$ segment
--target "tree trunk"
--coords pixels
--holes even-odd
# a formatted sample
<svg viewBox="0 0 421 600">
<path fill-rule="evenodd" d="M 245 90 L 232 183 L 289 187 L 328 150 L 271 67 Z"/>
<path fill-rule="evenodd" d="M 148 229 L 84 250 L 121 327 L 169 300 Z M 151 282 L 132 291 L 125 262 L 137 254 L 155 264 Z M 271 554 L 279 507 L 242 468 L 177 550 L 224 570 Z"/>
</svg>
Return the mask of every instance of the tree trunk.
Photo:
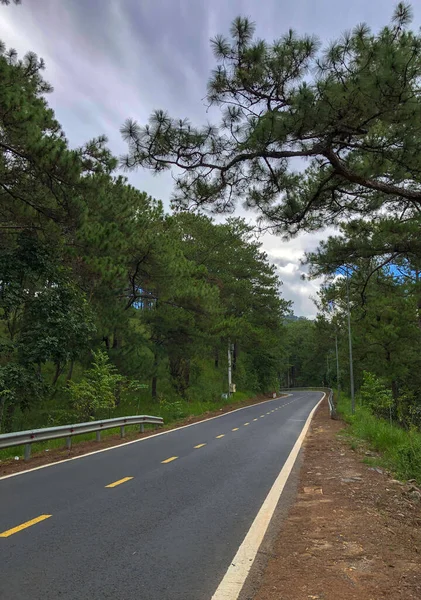
<svg viewBox="0 0 421 600">
<path fill-rule="evenodd" d="M 71 360 L 70 363 L 70 365 L 68 373 L 66 377 L 66 381 L 70 381 L 72 378 L 73 371 L 74 365 L 74 360 Z"/>
<path fill-rule="evenodd" d="M 107 351 L 109 351 L 110 347 L 109 337 L 107 336 L 103 336 L 103 340 L 105 344 Z"/>
<path fill-rule="evenodd" d="M 186 391 L 189 385 L 190 375 L 190 360 L 180 357 L 174 357 L 170 357 L 169 366 L 170 364 L 170 372 L 173 384 L 176 391 L 182 398 L 186 398 Z"/>
<path fill-rule="evenodd" d="M 54 377 L 52 384 L 53 388 L 55 386 L 60 376 L 62 371 L 60 362 L 57 362 L 56 365 L 56 369 Z"/>
<path fill-rule="evenodd" d="M 115 390 L 115 406 L 117 407 L 120 405 L 121 401 L 121 395 L 123 383 L 121 381 L 117 383 Z"/>
<path fill-rule="evenodd" d="M 152 383 L 151 390 L 152 398 L 155 402 L 157 399 L 157 375 L 153 375 L 152 379 Z"/>
<path fill-rule="evenodd" d="M 393 399 L 395 402 L 396 403 L 399 393 L 398 385 L 396 380 L 394 380 L 391 382 L 391 386 Z"/>
<path fill-rule="evenodd" d="M 219 367 L 219 350 L 217 347 L 215 350 L 215 356 L 214 365 L 217 370 Z"/>
<path fill-rule="evenodd" d="M 113 349 L 117 349 L 118 347 L 118 339 L 117 334 L 115 329 L 114 331 L 113 338 L 113 342 L 112 347 Z"/>
<path fill-rule="evenodd" d="M 157 371 L 159 362 L 157 354 L 155 350 L 154 355 L 153 372 L 151 390 L 152 395 L 152 399 L 157 402 Z"/>
</svg>

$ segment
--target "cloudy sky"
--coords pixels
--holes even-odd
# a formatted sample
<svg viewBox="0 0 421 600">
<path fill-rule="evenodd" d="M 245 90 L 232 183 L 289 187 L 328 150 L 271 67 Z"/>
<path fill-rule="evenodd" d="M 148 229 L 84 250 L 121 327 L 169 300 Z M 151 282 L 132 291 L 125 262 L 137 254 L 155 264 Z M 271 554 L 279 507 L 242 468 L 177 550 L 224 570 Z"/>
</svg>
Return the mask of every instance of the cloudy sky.
<svg viewBox="0 0 421 600">
<path fill-rule="evenodd" d="M 45 59 L 47 67 L 45 77 L 55 88 L 49 100 L 72 145 L 78 145 L 104 132 L 115 155 L 126 151 L 118 129 L 127 117 L 132 117 L 144 124 L 153 108 L 164 108 L 176 117 L 187 117 L 198 124 L 206 120 L 204 101 L 208 76 L 214 64 L 208 40 L 217 33 L 227 33 L 231 20 L 238 15 L 246 15 L 256 22 L 258 36 L 272 41 L 291 27 L 298 32 L 316 34 L 324 43 L 333 39 L 363 20 L 376 30 L 388 22 L 396 2 L 391 0 L 23 0 L 22 5 L 0 6 L 0 37 L 8 47 L 14 47 L 21 55 L 30 49 Z M 284 284 L 284 296 L 294 302 L 294 312 L 299 315 L 314 316 L 315 308 L 311 299 L 317 291 L 318 282 L 301 281 L 300 259 L 305 251 L 314 249 L 324 234 L 303 235 L 287 243 L 273 236 L 266 235 L 263 239 L 264 247 L 277 266 Z M 132 183 L 153 196 L 162 199 L 167 206 L 172 187 L 170 174 L 153 177 L 149 172 L 139 171 L 129 176 Z M 415 10 L 415 27 L 421 24 L 421 8 Z"/>
</svg>

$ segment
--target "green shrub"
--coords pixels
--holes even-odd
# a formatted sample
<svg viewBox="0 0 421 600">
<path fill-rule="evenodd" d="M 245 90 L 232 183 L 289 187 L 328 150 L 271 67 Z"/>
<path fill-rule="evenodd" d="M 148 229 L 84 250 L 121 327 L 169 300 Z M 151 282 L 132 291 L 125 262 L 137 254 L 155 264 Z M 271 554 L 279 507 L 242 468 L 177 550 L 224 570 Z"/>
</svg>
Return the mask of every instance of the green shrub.
<svg viewBox="0 0 421 600">
<path fill-rule="evenodd" d="M 421 483 L 421 434 L 413 429 L 408 432 L 408 438 L 404 444 L 396 448 L 396 453 L 395 453 L 397 469 L 397 474 L 404 479 L 410 479 L 414 478 Z"/>
<path fill-rule="evenodd" d="M 360 396 L 362 404 L 370 409 L 376 415 L 383 418 L 388 418 L 393 405 L 393 399 L 391 391 L 372 373 L 365 371 L 363 373 L 363 383 L 360 390 Z"/>
<path fill-rule="evenodd" d="M 161 398 L 159 403 L 161 416 L 164 418 L 164 422 L 166 422 L 180 419 L 188 416 L 188 411 L 185 402 L 179 400 L 172 402 L 167 401 L 163 398 Z"/>
<path fill-rule="evenodd" d="M 415 393 L 414 391 L 407 388 L 404 388 L 397 398 L 396 416 L 399 422 L 404 426 L 408 428 L 415 426 L 419 428 L 421 427 L 421 410 L 420 395 Z"/>
<path fill-rule="evenodd" d="M 85 420 L 94 419 L 96 411 L 106 408 L 111 409 L 115 407 L 116 403 L 116 395 L 118 390 L 118 386 L 124 378 L 116 372 L 116 368 L 110 362 L 108 356 L 105 352 L 99 350 L 93 353 L 94 358 L 91 368 L 86 371 L 84 379 L 79 382 L 69 382 L 69 393 L 72 405 L 79 419 Z"/>
<path fill-rule="evenodd" d="M 365 405 L 357 406 L 355 414 L 351 414 L 350 400 L 342 395 L 337 407 L 339 413 L 350 425 L 348 432 L 351 436 L 366 441 L 371 449 L 381 454 L 380 463 L 392 471 L 399 479 L 415 479 L 421 483 L 421 433 L 414 426 L 408 430 L 378 417 Z"/>
</svg>

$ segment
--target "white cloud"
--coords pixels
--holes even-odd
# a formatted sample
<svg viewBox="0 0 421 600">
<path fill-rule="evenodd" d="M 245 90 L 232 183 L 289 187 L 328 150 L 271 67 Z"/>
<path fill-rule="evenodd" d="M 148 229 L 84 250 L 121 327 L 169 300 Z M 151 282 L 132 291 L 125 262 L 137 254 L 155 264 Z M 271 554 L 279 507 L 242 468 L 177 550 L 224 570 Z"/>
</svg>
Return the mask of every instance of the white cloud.
<svg viewBox="0 0 421 600">
<path fill-rule="evenodd" d="M 283 266 L 278 266 L 278 270 L 281 274 L 288 274 L 288 275 L 296 273 L 299 271 L 299 266 L 296 264 L 290 262 Z"/>
</svg>

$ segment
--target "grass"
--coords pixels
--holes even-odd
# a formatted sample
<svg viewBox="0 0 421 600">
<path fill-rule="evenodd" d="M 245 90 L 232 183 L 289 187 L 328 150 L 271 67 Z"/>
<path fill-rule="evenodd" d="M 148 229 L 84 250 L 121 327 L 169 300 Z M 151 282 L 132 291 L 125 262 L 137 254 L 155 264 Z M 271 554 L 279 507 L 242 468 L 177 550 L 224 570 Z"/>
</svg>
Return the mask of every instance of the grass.
<svg viewBox="0 0 421 600">
<path fill-rule="evenodd" d="M 402 480 L 414 479 L 421 484 L 421 432 L 415 429 L 407 430 L 397 425 L 376 417 L 365 407 L 357 406 L 355 414 L 351 415 L 350 399 L 342 395 L 337 407 L 338 413 L 350 426 L 347 433 L 351 436 L 350 442 L 352 447 L 356 448 L 358 439 L 367 442 L 370 449 L 380 454 L 379 459 L 374 458 L 366 462 L 375 463 L 387 468 L 398 478 Z"/>
<path fill-rule="evenodd" d="M 154 403 L 146 401 L 138 402 L 136 398 L 129 399 L 108 413 L 96 416 L 97 420 L 102 419 L 139 414 L 144 414 L 163 417 L 165 426 L 171 426 L 190 416 L 199 416 L 232 404 L 240 404 L 256 395 L 252 392 L 242 392 L 238 391 L 228 400 L 223 400 L 202 402 L 198 401 L 190 402 L 179 400 L 172 402 Z M 32 454 L 39 452 L 65 448 L 65 438 L 61 438 L 32 444 Z M 16 456 L 22 457 L 24 446 L 17 446 L 0 450 L 0 460 L 10 459 Z M 83 441 L 91 441 L 95 439 L 95 433 L 73 436 L 72 440 L 73 444 Z M 102 431 L 101 436 L 102 440 L 119 432 L 119 427 Z M 126 426 L 126 436 L 139 431 L 138 425 Z M 145 431 L 150 427 L 145 424 Z"/>
</svg>

